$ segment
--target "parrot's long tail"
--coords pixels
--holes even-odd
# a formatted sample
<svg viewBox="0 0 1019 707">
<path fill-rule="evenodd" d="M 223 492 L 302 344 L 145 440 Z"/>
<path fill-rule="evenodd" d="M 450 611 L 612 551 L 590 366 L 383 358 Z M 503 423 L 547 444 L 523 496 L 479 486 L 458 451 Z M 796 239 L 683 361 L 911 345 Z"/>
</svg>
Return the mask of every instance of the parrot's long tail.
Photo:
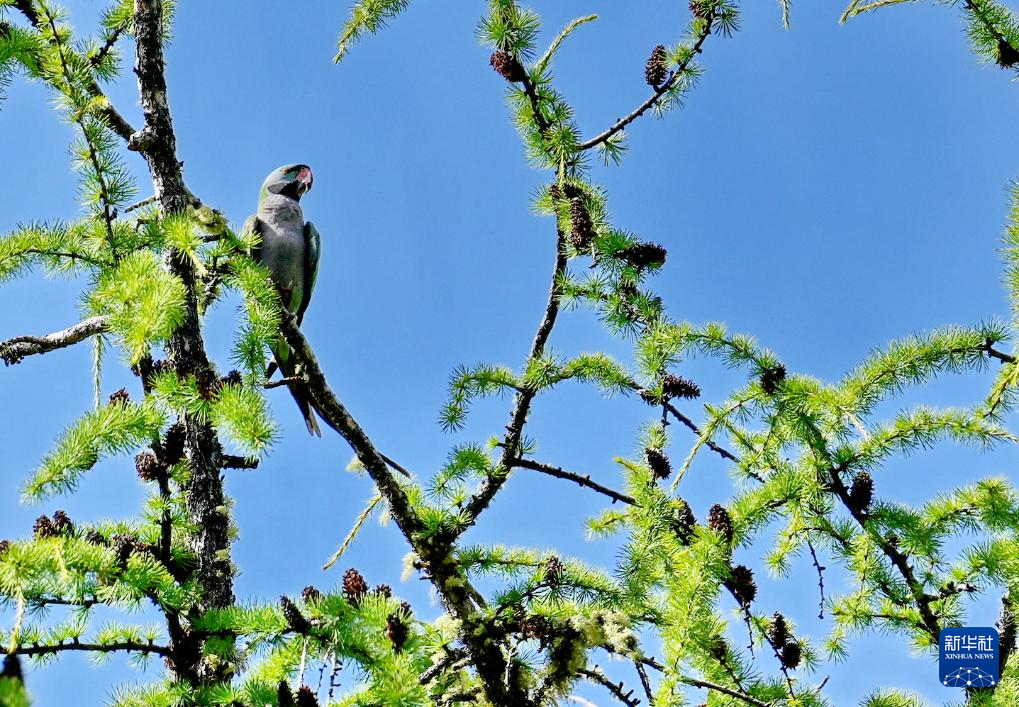
<svg viewBox="0 0 1019 707">
<path fill-rule="evenodd" d="M 308 392 L 301 384 L 287 386 L 297 404 L 305 421 L 309 434 L 320 437 L 322 433 L 311 405 Z M 290 377 L 296 374 L 293 364 L 289 359 L 289 349 L 285 348 L 275 352 L 278 368 L 285 377 Z"/>
</svg>

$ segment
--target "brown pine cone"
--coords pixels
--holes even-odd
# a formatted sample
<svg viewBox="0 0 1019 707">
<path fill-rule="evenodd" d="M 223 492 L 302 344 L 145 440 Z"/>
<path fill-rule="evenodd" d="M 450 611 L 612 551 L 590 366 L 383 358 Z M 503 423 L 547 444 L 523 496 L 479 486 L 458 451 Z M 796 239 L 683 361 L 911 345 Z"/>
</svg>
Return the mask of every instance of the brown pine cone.
<svg viewBox="0 0 1019 707">
<path fill-rule="evenodd" d="M 490 55 L 490 63 L 494 70 L 510 83 L 516 83 L 524 81 L 527 75 L 524 68 L 513 54 L 504 50 L 499 50 Z"/>
<path fill-rule="evenodd" d="M 400 652 L 409 636 L 409 628 L 403 621 L 399 615 L 394 613 L 387 616 L 387 635 L 393 645 L 396 652 Z"/>
<path fill-rule="evenodd" d="M 709 511 L 708 520 L 708 527 L 721 535 L 727 544 L 732 544 L 734 533 L 731 517 L 726 509 L 719 504 L 714 504 Z"/>
<path fill-rule="evenodd" d="M 673 508 L 671 516 L 668 521 L 670 527 L 682 545 L 689 545 L 690 538 L 696 525 L 696 519 L 688 503 L 683 498 L 678 498 L 673 503 Z"/>
<path fill-rule="evenodd" d="M 787 373 L 785 366 L 781 364 L 773 367 L 767 368 L 762 372 L 760 381 L 762 388 L 766 394 L 773 395 L 777 390 L 780 383 L 785 380 Z"/>
<path fill-rule="evenodd" d="M 647 61 L 645 69 L 645 79 L 648 85 L 657 88 L 664 82 L 667 74 L 667 68 L 666 63 L 667 55 L 665 45 L 658 44 L 652 51 Z"/>
<path fill-rule="evenodd" d="M 302 635 L 307 635 L 311 628 L 311 624 L 303 615 L 295 604 L 285 595 L 280 597 L 280 604 L 282 612 L 290 630 Z"/>
<path fill-rule="evenodd" d="M 663 376 L 662 381 L 663 395 L 668 398 L 676 398 L 695 399 L 701 396 L 701 390 L 695 383 L 687 379 L 674 375 L 670 373 Z"/>
<path fill-rule="evenodd" d="M 653 477 L 657 480 L 667 479 L 672 474 L 671 464 L 667 456 L 660 450 L 652 448 L 646 448 L 645 454 L 648 465 L 652 471 Z"/>
<path fill-rule="evenodd" d="M 129 402 L 129 394 L 125 388 L 121 388 L 109 396 L 108 405 L 125 404 Z"/>
<path fill-rule="evenodd" d="M 756 597 L 757 591 L 757 586 L 754 580 L 753 573 L 751 569 L 743 565 L 738 565 L 731 568 L 730 577 L 725 583 L 741 606 L 747 607 L 753 602 Z"/>
<path fill-rule="evenodd" d="M 344 575 L 343 580 L 343 592 L 348 600 L 352 605 L 357 606 L 368 591 L 368 584 L 358 570 L 350 567 Z"/>
<path fill-rule="evenodd" d="M 306 685 L 302 685 L 298 691 L 296 699 L 296 707 L 319 707 L 319 703 L 315 694 L 310 687 Z"/>
<path fill-rule="evenodd" d="M 147 482 L 154 481 L 158 479 L 162 470 L 162 466 L 156 456 L 152 451 L 144 450 L 135 457 L 135 464 L 136 472 L 139 478 Z"/>
<path fill-rule="evenodd" d="M 33 529 L 34 535 L 38 538 L 54 537 L 57 533 L 52 521 L 49 517 L 44 514 L 39 516 L 34 523 Z"/>
</svg>

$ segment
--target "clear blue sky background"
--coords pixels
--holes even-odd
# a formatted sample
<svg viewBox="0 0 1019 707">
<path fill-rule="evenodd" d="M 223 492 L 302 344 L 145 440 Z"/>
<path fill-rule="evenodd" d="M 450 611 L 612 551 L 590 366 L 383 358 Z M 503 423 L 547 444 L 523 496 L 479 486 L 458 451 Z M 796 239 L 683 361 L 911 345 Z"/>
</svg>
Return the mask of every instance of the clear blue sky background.
<svg viewBox="0 0 1019 707">
<path fill-rule="evenodd" d="M 741 32 L 730 40 L 710 38 L 703 58 L 707 72 L 682 112 L 638 122 L 630 131 L 631 153 L 622 167 L 594 169 L 594 178 L 608 187 L 614 223 L 668 246 L 670 262 L 656 281 L 674 317 L 699 322 L 722 320 L 776 350 L 790 369 L 833 380 L 891 338 L 949 323 L 969 324 L 1008 313 L 996 251 L 1006 212 L 1005 186 L 1019 166 L 1014 130 L 1019 94 L 1006 73 L 977 63 L 967 48 L 958 11 L 934 4 L 895 8 L 838 27 L 839 3 L 797 3 L 791 32 L 782 30 L 776 4 L 748 3 Z M 508 401 L 481 403 L 465 434 L 443 435 L 435 423 L 448 374 L 455 364 L 486 361 L 520 365 L 543 306 L 553 250 L 552 223 L 530 215 L 529 198 L 544 176 L 527 168 L 505 108 L 504 87 L 472 33 L 483 2 L 418 1 L 380 37 L 365 39 L 340 67 L 330 61 L 346 2 L 181 2 L 169 64 L 170 99 L 189 186 L 239 223 L 252 211 L 263 175 L 286 161 L 312 164 L 317 182 L 304 207 L 324 236 L 322 275 L 304 326 L 335 386 L 385 452 L 421 473 L 434 470 L 455 441 L 483 440 L 503 426 Z M 271 393 L 284 432 L 260 470 L 229 473 L 228 492 L 236 498 L 238 595 L 269 600 L 312 583 L 331 586 L 353 564 L 373 582 L 390 582 L 427 617 L 436 613 L 423 581 L 398 582 L 406 546 L 395 529 L 370 525 L 341 566 L 326 575 L 319 570 L 371 493 L 370 483 L 343 471 L 352 453 L 336 436 L 310 440 L 284 391 Z M 91 404 L 89 350 L 81 347 L 32 359 L 0 373 L 0 537 L 25 536 L 36 514 L 63 506 L 77 521 L 132 515 L 142 495 L 129 459 L 104 462 L 86 477 L 79 494 L 34 508 L 18 505 L 18 487 L 62 429 Z M 587 135 L 601 129 L 644 97 L 643 66 L 651 46 L 680 38 L 689 12 L 681 1 L 560 0 L 537 3 L 551 33 L 576 16 L 597 11 L 602 20 L 582 28 L 558 55 L 557 73 Z M 0 110 L 0 148 L 7 178 L 0 192 L 0 232 L 27 220 L 76 217 L 75 179 L 66 162 L 70 131 L 49 108 L 43 87 L 17 82 Z M 567 386 L 538 401 L 529 431 L 541 444 L 538 458 L 620 484 L 612 457 L 634 453 L 635 430 L 648 413 L 639 400 L 602 401 L 593 390 Z M 583 520 L 602 505 L 573 486 L 524 474 L 515 476 L 471 538 L 549 547 L 611 566 L 615 547 L 583 540 Z M 938 685 L 935 662 L 908 657 L 908 645 L 896 636 L 855 640 L 850 662 L 823 668 L 835 704 L 853 704 L 878 684 L 913 688 L 937 703 L 959 695 Z M 1012 475 L 1019 457 L 1014 449 L 985 455 L 944 446 L 889 466 L 877 478 L 879 492 L 907 502 L 983 475 Z M 55 330 L 76 321 L 79 284 L 30 276 L 0 291 L 0 337 Z M 99 705 L 111 684 L 136 678 L 120 658 L 97 670 L 71 656 L 28 678 L 40 705 Z M 760 606 L 794 615 L 805 633 L 820 641 L 829 624 L 816 619 L 816 583 L 808 562 L 800 561 L 789 583 L 761 579 Z M 609 338 L 589 312 L 565 315 L 551 342 L 562 353 L 602 349 L 629 361 L 627 343 Z M 702 454 L 683 489 L 699 516 L 732 488 L 720 461 Z M 943 381 L 886 409 L 889 414 L 909 402 L 968 405 L 981 398 L 992 376 L 988 374 Z M 739 380 L 710 360 L 683 365 L 712 402 L 723 399 Z M 233 319 L 229 303 L 210 318 L 210 344 L 225 366 Z M 141 122 L 130 71 L 109 94 L 136 125 Z M 74 0 L 69 6 L 79 26 L 90 27 L 102 3 Z M 993 598 L 974 607 L 973 625 L 990 625 L 997 611 Z M 105 391 L 137 383 L 110 361 Z M 682 457 L 692 439 L 677 428 L 674 454 Z M 144 178 L 143 163 L 132 154 L 128 164 Z M 828 587 L 838 590 L 843 578 L 832 570 Z"/>
</svg>

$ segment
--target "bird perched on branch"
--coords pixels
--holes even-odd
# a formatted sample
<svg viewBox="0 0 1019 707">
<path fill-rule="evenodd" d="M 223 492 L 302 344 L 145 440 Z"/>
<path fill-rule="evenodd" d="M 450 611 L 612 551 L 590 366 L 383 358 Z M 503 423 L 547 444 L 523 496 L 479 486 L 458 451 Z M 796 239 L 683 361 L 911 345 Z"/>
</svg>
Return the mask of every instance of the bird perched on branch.
<svg viewBox="0 0 1019 707">
<path fill-rule="evenodd" d="M 295 317 L 299 326 L 309 304 L 316 279 L 320 253 L 320 234 L 311 222 L 305 222 L 300 202 L 301 197 L 313 187 L 313 173 L 307 165 L 296 164 L 278 167 L 265 179 L 260 192 L 257 212 L 246 220 L 244 228 L 258 233 L 261 237 L 261 243 L 251 256 L 267 268 L 280 294 L 282 306 Z M 309 433 L 321 437 L 321 431 L 311 406 L 308 391 L 298 384 L 288 386 L 305 420 Z M 276 364 L 284 376 L 291 377 L 297 373 L 291 350 L 285 342 L 279 342 L 274 349 Z M 272 375 L 276 367 L 270 366 L 267 377 Z"/>
</svg>

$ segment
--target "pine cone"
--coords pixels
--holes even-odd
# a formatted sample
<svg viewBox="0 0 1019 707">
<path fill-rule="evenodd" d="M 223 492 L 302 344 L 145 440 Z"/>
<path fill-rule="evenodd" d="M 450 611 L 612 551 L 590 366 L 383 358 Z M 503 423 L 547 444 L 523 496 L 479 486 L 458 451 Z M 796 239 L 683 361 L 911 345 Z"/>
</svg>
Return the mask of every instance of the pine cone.
<svg viewBox="0 0 1019 707">
<path fill-rule="evenodd" d="M 727 544 L 732 544 L 734 533 L 731 517 L 726 509 L 719 504 L 715 504 L 709 509 L 708 520 L 708 526 L 714 531 L 720 534 Z"/>
<path fill-rule="evenodd" d="M 1015 66 L 1019 61 L 1019 49 L 1014 47 L 1004 38 L 999 38 L 996 50 L 996 59 L 998 64 L 1003 68 L 1009 68 Z"/>
<path fill-rule="evenodd" d="M 94 530 L 90 530 L 85 534 L 85 539 L 89 542 L 97 545 L 104 546 L 108 545 L 108 542 L 102 534 Z"/>
<path fill-rule="evenodd" d="M 380 584 L 375 587 L 374 592 L 377 594 L 390 598 L 392 597 L 392 590 L 390 586 L 386 584 Z"/>
<path fill-rule="evenodd" d="M 412 608 L 409 602 L 403 601 L 400 605 L 401 610 L 408 616 L 412 616 Z"/>
<path fill-rule="evenodd" d="M 357 606 L 368 591 L 368 585 L 364 578 L 356 568 L 351 568 L 344 574 L 343 581 L 343 592 L 348 600 L 352 605 Z"/>
<path fill-rule="evenodd" d="M 280 597 L 280 604 L 284 617 L 287 622 L 289 629 L 301 635 L 307 635 L 311 628 L 311 624 L 303 615 L 294 603 L 285 595 Z"/>
<path fill-rule="evenodd" d="M 302 685 L 298 691 L 296 699 L 296 707 L 320 707 L 315 693 L 306 685 Z"/>
<path fill-rule="evenodd" d="M 156 546 L 150 543 L 144 542 L 136 538 L 132 538 L 131 554 L 149 554 L 155 557 L 157 549 Z"/>
<path fill-rule="evenodd" d="M 659 244 L 653 243 L 637 243 L 619 251 L 617 256 L 627 261 L 629 264 L 638 269 L 643 269 L 650 266 L 660 267 L 665 263 L 667 256 L 667 252 L 665 248 Z"/>
<path fill-rule="evenodd" d="M 135 464 L 136 472 L 139 478 L 147 482 L 154 481 L 158 479 L 162 468 L 157 457 L 153 452 L 147 450 L 138 454 L 135 458 Z"/>
<path fill-rule="evenodd" d="M 121 570 L 126 569 L 130 557 L 135 551 L 137 540 L 134 536 L 127 534 L 118 534 L 111 537 L 111 542 L 117 553 L 119 566 Z"/>
<path fill-rule="evenodd" d="M 242 375 L 237 369 L 232 370 L 226 375 L 220 379 L 221 385 L 241 385 L 243 381 Z"/>
<path fill-rule="evenodd" d="M 570 202 L 571 243 L 578 251 L 588 249 L 594 237 L 593 223 L 582 197 L 574 195 Z"/>
<path fill-rule="evenodd" d="M 788 627 L 783 615 L 779 612 L 774 612 L 771 624 L 769 628 L 768 635 L 769 642 L 775 647 L 781 647 L 785 645 L 789 638 Z"/>
<path fill-rule="evenodd" d="M 313 586 L 307 586 L 302 591 L 302 599 L 307 603 L 318 601 L 322 597 L 322 593 L 318 589 Z"/>
<path fill-rule="evenodd" d="M 402 649 L 409 635 L 409 627 L 404 623 L 399 615 L 394 613 L 387 616 L 387 636 L 393 644 L 395 651 L 398 652 Z"/>
<path fill-rule="evenodd" d="M 169 428 L 162 442 L 162 448 L 160 456 L 163 463 L 167 465 L 172 465 L 177 463 L 183 458 L 184 454 L 185 437 L 186 431 L 182 423 L 178 422 Z"/>
<path fill-rule="evenodd" d="M 277 701 L 278 707 L 295 707 L 294 697 L 289 685 L 286 680 L 280 680 L 277 691 Z"/>
<path fill-rule="evenodd" d="M 533 639 L 545 640 L 550 637 L 553 631 L 553 626 L 550 620 L 546 617 L 542 615 L 527 615 L 521 622 L 521 631 L 527 637 Z"/>
<path fill-rule="evenodd" d="M 753 602 L 756 597 L 757 591 L 757 586 L 754 580 L 753 573 L 751 569 L 743 565 L 738 565 L 731 568 L 730 577 L 725 583 L 741 606 L 747 607 Z"/>
<path fill-rule="evenodd" d="M 69 534 L 73 533 L 74 529 L 73 523 L 67 514 L 62 510 L 58 510 L 54 512 L 52 520 L 54 531 L 58 534 Z"/>
<path fill-rule="evenodd" d="M 109 396 L 108 403 L 110 405 L 121 404 L 125 404 L 129 402 L 129 394 L 125 388 L 121 388 Z"/>
<path fill-rule="evenodd" d="M 513 54 L 504 50 L 498 50 L 491 55 L 490 59 L 490 63 L 494 70 L 509 82 L 514 83 L 525 81 L 527 75 L 524 68 Z"/>
<path fill-rule="evenodd" d="M 7 552 L 10 548 L 11 544 L 9 540 L 3 539 L 5 540 L 0 540 L 0 558 L 2 558 Z"/>
<path fill-rule="evenodd" d="M 797 668 L 801 661 L 802 653 L 799 643 L 793 640 L 789 640 L 785 644 L 779 654 L 780 659 L 783 666 L 788 669 L 793 669 Z"/>
<path fill-rule="evenodd" d="M 665 45 L 658 44 L 652 51 L 647 61 L 645 69 L 645 77 L 647 84 L 653 87 L 658 88 L 665 80 L 667 72 L 666 59 L 667 57 Z"/>
<path fill-rule="evenodd" d="M 787 373 L 785 366 L 781 364 L 776 366 L 764 369 L 761 375 L 760 381 L 762 388 L 767 395 L 773 395 L 777 390 L 780 383 L 786 379 Z"/>
<path fill-rule="evenodd" d="M 564 568 L 562 563 L 559 557 L 552 555 L 546 559 L 544 565 L 545 575 L 549 583 L 554 586 L 561 582 Z"/>
<path fill-rule="evenodd" d="M 701 396 L 701 390 L 695 383 L 687 379 L 671 374 L 666 374 L 662 379 L 663 395 L 668 398 L 676 398 L 695 399 Z"/>
<path fill-rule="evenodd" d="M 647 448 L 645 451 L 647 462 L 652 472 L 654 479 L 659 480 L 668 478 L 672 474 L 671 464 L 668 458 L 662 451 L 652 448 Z"/>
<path fill-rule="evenodd" d="M 17 654 L 9 654 L 4 657 L 2 670 L 0 670 L 0 678 L 11 679 L 19 682 L 23 682 L 23 672 L 21 666 L 20 660 Z"/>
<path fill-rule="evenodd" d="M 857 513 L 865 514 L 868 510 L 872 502 L 874 487 L 873 480 L 870 474 L 864 471 L 860 471 L 856 476 L 849 492 L 849 506 Z"/>
<path fill-rule="evenodd" d="M 672 513 L 668 521 L 670 527 L 682 545 L 689 545 L 690 537 L 696 525 L 696 519 L 688 503 L 683 498 L 678 498 L 673 503 L 673 508 Z"/>
<path fill-rule="evenodd" d="M 56 530 L 51 519 L 44 514 L 39 516 L 34 523 L 33 529 L 34 535 L 38 538 L 44 538 L 56 536 Z"/>
<path fill-rule="evenodd" d="M 196 373 L 196 384 L 199 397 L 205 401 L 212 401 L 218 393 L 221 387 L 221 380 L 215 376 L 211 369 L 206 368 Z"/>
</svg>

